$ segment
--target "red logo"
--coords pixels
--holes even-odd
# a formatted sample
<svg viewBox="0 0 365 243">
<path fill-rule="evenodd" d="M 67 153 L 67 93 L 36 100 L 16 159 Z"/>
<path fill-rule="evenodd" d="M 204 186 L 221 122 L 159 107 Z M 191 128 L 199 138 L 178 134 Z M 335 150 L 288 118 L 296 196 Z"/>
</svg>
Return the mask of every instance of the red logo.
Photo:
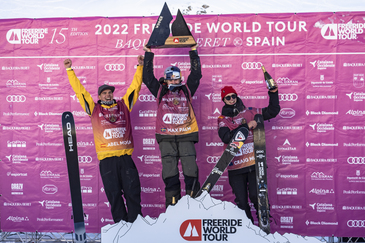
<svg viewBox="0 0 365 243">
<path fill-rule="evenodd" d="M 201 241 L 202 239 L 202 224 L 201 219 L 196 219 L 198 220 L 187 220 L 182 223 L 180 227 L 180 234 L 182 237 L 183 238 L 188 241 Z"/>
<path fill-rule="evenodd" d="M 174 38 L 173 41 L 175 43 L 179 43 L 179 38 Z"/>
<path fill-rule="evenodd" d="M 239 144 L 240 146 L 239 142 L 233 142 L 229 145 L 232 147 L 234 147 L 239 148 Z"/>
</svg>

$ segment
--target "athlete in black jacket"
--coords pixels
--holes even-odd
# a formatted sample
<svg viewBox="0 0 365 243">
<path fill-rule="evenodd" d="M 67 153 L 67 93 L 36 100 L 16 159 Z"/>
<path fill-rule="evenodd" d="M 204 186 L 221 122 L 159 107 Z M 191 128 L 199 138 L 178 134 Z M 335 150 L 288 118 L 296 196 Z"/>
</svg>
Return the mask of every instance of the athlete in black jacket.
<svg viewBox="0 0 365 243">
<path fill-rule="evenodd" d="M 280 110 L 280 108 L 277 88 L 268 92 L 270 98 L 268 107 L 260 108 L 246 107 L 238 96 L 236 91 L 230 86 L 225 86 L 221 91 L 221 97 L 225 104 L 222 109 L 222 115 L 218 118 L 219 136 L 224 143 L 228 144 L 238 128 L 242 126 L 248 126 L 249 130 L 249 135 L 239 153 L 237 154 L 228 167 L 229 182 L 232 188 L 237 206 L 246 212 L 247 217 L 253 222 L 254 221 L 252 216 L 248 202 L 248 196 L 257 211 L 258 206 L 256 182 L 255 162 L 253 144 L 253 129 L 258 125 L 254 119 L 255 114 L 260 113 L 263 115 L 264 120 L 267 120 L 276 117 Z"/>
<path fill-rule="evenodd" d="M 191 66 L 190 73 L 185 84 L 181 84 L 181 76 L 180 69 L 174 65 L 167 68 L 164 73 L 164 77 L 157 81 L 153 71 L 153 61 L 154 55 L 149 48 L 144 47 L 145 52 L 143 75 L 143 81 L 153 95 L 156 97 L 158 106 L 156 121 L 156 138 L 161 152 L 162 170 L 162 177 L 165 184 L 165 189 L 166 207 L 177 202 L 181 197 L 181 192 L 178 165 L 180 159 L 184 176 L 186 194 L 194 196 L 201 186 L 198 180 L 198 168 L 196 162 L 196 153 L 194 144 L 198 141 L 198 126 L 191 102 L 191 100 L 199 85 L 201 77 L 201 66 L 199 56 L 194 45 L 189 53 Z"/>
</svg>

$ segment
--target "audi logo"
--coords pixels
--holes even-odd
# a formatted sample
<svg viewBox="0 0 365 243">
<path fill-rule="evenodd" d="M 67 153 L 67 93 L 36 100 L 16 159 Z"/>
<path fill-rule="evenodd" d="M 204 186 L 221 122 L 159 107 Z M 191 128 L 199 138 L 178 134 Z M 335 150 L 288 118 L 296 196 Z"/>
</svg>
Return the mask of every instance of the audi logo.
<svg viewBox="0 0 365 243">
<path fill-rule="evenodd" d="M 106 71 L 123 71 L 125 69 L 125 65 L 123 64 L 106 64 L 104 67 Z"/>
<path fill-rule="evenodd" d="M 208 156 L 207 158 L 207 162 L 210 163 L 217 163 L 220 157 L 218 156 Z"/>
<path fill-rule="evenodd" d="M 26 97 L 23 95 L 8 95 L 6 98 L 7 102 L 24 102 L 26 101 Z"/>
<path fill-rule="evenodd" d="M 248 69 L 261 69 L 261 65 L 262 66 L 264 65 L 260 62 L 245 62 L 243 63 L 242 63 L 241 67 L 243 67 L 241 68 L 245 70 Z"/>
<path fill-rule="evenodd" d="M 78 162 L 81 163 L 88 163 L 92 162 L 92 157 L 90 156 L 78 156 Z"/>
<path fill-rule="evenodd" d="M 152 102 L 156 101 L 156 98 L 152 95 L 139 95 L 139 101 L 144 102 Z"/>
<path fill-rule="evenodd" d="M 365 157 L 348 157 L 347 162 L 350 164 L 365 164 Z"/>
<path fill-rule="evenodd" d="M 296 101 L 298 99 L 298 95 L 296 94 L 279 94 L 279 101 Z"/>
<path fill-rule="evenodd" d="M 348 220 L 347 222 L 347 226 L 351 228 L 353 227 L 356 228 L 365 228 L 365 220 Z"/>
</svg>

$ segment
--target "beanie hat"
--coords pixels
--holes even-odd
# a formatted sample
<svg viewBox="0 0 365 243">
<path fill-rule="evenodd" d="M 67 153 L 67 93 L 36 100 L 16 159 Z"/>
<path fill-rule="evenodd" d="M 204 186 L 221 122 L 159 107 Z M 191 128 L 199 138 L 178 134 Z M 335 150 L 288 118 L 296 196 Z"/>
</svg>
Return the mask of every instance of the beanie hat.
<svg viewBox="0 0 365 243">
<path fill-rule="evenodd" d="M 98 88 L 98 95 L 100 95 L 104 90 L 109 89 L 113 92 L 114 92 L 115 88 L 114 86 L 110 86 L 106 84 L 103 85 Z"/>
<path fill-rule="evenodd" d="M 234 93 L 237 95 L 237 93 L 233 87 L 231 86 L 226 86 L 222 88 L 221 91 L 221 97 L 223 101 L 224 99 L 224 98 L 227 94 Z"/>
</svg>

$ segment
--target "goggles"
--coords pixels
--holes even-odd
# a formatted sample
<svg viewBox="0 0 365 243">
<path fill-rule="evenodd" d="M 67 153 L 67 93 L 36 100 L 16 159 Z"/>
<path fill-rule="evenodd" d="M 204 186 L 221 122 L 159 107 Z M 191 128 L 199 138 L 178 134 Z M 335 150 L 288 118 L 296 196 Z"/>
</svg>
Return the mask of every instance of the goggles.
<svg viewBox="0 0 365 243">
<path fill-rule="evenodd" d="M 180 72 L 178 71 L 170 71 L 166 73 L 164 78 L 167 80 L 171 80 L 180 79 L 181 77 Z"/>
</svg>

